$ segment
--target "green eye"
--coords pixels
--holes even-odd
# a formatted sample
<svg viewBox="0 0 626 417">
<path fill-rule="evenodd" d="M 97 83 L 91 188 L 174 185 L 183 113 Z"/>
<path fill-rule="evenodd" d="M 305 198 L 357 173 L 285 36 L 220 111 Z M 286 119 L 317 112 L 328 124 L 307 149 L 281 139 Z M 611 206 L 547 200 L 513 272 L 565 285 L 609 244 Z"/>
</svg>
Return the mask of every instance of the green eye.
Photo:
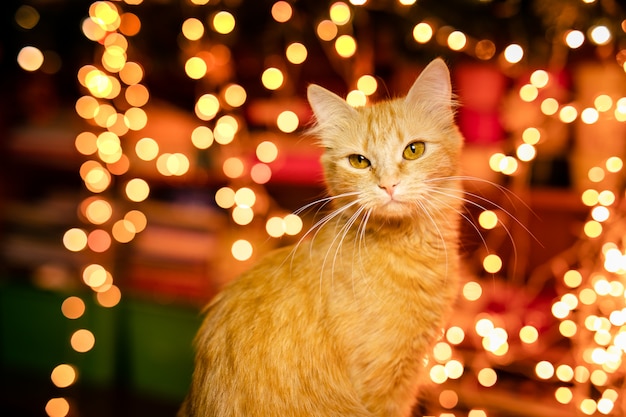
<svg viewBox="0 0 626 417">
<path fill-rule="evenodd" d="M 368 168 L 371 164 L 369 160 L 363 156 L 357 154 L 353 154 L 348 156 L 348 159 L 351 166 L 355 168 L 362 169 Z"/>
<path fill-rule="evenodd" d="M 403 154 L 404 159 L 409 160 L 413 160 L 417 159 L 423 155 L 425 150 L 425 143 L 421 141 L 417 141 L 411 143 L 404 149 Z"/>
</svg>

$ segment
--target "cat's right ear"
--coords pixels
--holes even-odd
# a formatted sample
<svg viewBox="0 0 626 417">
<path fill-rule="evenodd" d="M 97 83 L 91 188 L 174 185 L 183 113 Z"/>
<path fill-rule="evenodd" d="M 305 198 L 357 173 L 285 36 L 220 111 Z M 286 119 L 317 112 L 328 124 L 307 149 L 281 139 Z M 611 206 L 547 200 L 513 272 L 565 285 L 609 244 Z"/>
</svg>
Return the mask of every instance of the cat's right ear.
<svg viewBox="0 0 626 417">
<path fill-rule="evenodd" d="M 323 130 L 330 127 L 338 127 L 344 124 L 346 120 L 350 120 L 358 112 L 343 99 L 335 94 L 324 88 L 315 84 L 311 84 L 307 90 L 307 98 L 315 116 L 318 128 Z"/>
</svg>

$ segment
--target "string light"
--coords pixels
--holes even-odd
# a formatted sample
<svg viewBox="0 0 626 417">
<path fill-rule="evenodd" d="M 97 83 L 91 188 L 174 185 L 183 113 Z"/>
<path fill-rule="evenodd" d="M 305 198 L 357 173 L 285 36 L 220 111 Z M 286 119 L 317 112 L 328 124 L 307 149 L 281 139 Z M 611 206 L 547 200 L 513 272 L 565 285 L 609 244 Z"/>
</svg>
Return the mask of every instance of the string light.
<svg viewBox="0 0 626 417">
<path fill-rule="evenodd" d="M 76 113 L 100 132 L 83 132 L 76 136 L 75 147 L 79 153 L 92 158 L 81 167 L 80 174 L 88 191 L 99 195 L 119 183 L 129 202 L 141 203 L 150 196 L 150 187 L 145 179 L 134 178 L 129 181 L 116 181 L 115 177 L 129 171 L 118 167 L 130 164 L 125 135 L 130 131 L 140 131 L 149 124 L 149 115 L 143 108 L 151 98 L 148 89 L 143 83 L 144 69 L 139 63 L 130 61 L 128 39 L 140 30 L 141 24 L 136 14 L 123 13 L 121 4 L 97 0 L 81 26 L 85 37 L 101 45 L 102 54 L 93 66 L 85 66 L 79 70 L 78 79 L 88 93 L 76 101 Z M 588 327 L 579 324 L 587 321 L 577 309 L 578 304 L 602 310 L 606 299 L 623 297 L 624 288 L 616 275 L 626 270 L 621 242 L 615 242 L 615 247 L 602 251 L 605 277 L 582 270 L 570 269 L 561 276 L 566 291 L 553 302 L 553 311 L 559 320 L 559 332 L 570 339 L 584 332 L 594 333 L 590 339 L 598 346 L 585 354 L 586 364 L 558 364 L 540 360 L 535 367 L 537 378 L 548 380 L 555 378 L 564 383 L 594 384 L 599 390 L 598 398 L 583 398 L 569 386 L 556 388 L 554 398 L 560 404 L 574 404 L 584 414 L 611 413 L 618 398 L 608 386 L 618 365 L 615 349 L 624 339 L 616 326 L 623 326 L 626 321 L 617 305 L 610 313 L 599 311 Z M 214 40 L 223 39 L 236 30 L 238 23 L 233 13 L 222 9 L 208 16 L 206 31 L 202 19 L 188 18 L 180 25 L 182 37 L 196 44 L 194 54 L 185 57 L 181 70 L 202 88 L 194 107 L 195 116 L 201 121 L 188 138 L 197 151 L 219 146 L 240 146 L 238 135 L 245 131 L 244 120 L 236 114 L 248 98 L 244 87 L 229 80 L 209 91 L 201 82 L 217 67 L 230 62 L 230 48 Z M 231 211 L 233 222 L 251 228 L 257 217 L 267 216 L 264 226 L 267 235 L 277 238 L 300 233 L 303 219 L 294 215 L 270 215 L 262 209 L 263 191 L 252 184 L 265 184 L 271 177 L 273 164 L 279 156 L 278 140 L 261 140 L 254 150 L 257 162 L 228 152 L 221 165 L 224 174 L 233 181 L 215 193 L 218 206 Z M 113 243 L 128 243 L 146 227 L 146 216 L 136 209 L 121 218 L 106 194 L 83 200 L 79 211 L 89 226 L 72 228 L 64 234 L 63 244 L 70 251 L 107 252 Z M 430 367 L 429 375 L 437 385 L 464 375 L 465 364 L 455 358 L 454 346 L 479 334 L 481 347 L 492 357 L 505 357 L 509 352 L 509 334 L 518 334 L 522 344 L 533 345 L 542 337 L 537 327 L 527 323 L 518 330 L 505 329 L 495 318 L 483 318 L 475 329 L 452 326 L 445 333 L 446 341 L 439 342 L 433 356 L 439 362 Z M 518 92 L 522 100 L 536 106 L 545 115 L 566 124 L 579 121 L 590 126 L 604 119 L 626 120 L 626 105 L 608 94 L 600 94 L 590 103 L 560 103 L 542 90 L 554 82 L 546 70 L 535 70 Z M 616 193 L 603 189 L 603 183 L 623 168 L 621 157 L 611 156 L 588 172 L 588 178 L 597 189 L 587 189 L 580 195 L 591 216 L 581 230 L 590 239 L 600 242 L 618 217 L 615 212 Z M 341 59 L 354 57 L 360 49 L 351 23 L 354 19 L 354 8 L 366 4 L 365 0 L 335 3 L 328 10 L 328 19 L 311 24 L 317 36 Z M 180 152 L 162 152 L 158 142 L 150 137 L 135 141 L 133 152 L 142 163 L 151 163 L 162 176 L 181 176 L 190 172 L 195 159 Z M 523 164 L 536 158 L 538 144 L 550 139 L 549 134 L 535 127 L 527 127 L 521 135 L 522 142 L 508 149 L 516 155 L 494 154 L 489 161 L 491 169 L 504 175 L 518 175 Z M 516 64 L 524 59 L 525 50 L 516 43 L 499 52 L 492 40 L 472 40 L 460 30 L 446 31 L 446 46 L 453 51 L 462 51 L 481 60 L 491 60 L 498 51 L 509 64 Z M 85 280 L 102 306 L 115 306 L 122 296 L 110 273 L 103 266 Z M 594 45 L 608 45 L 615 36 L 606 25 L 598 25 L 586 31 L 568 30 L 558 40 L 572 49 L 580 48 L 587 38 Z M 369 74 L 349 80 L 348 100 L 352 106 L 363 106 L 378 87 L 375 76 Z M 261 84 L 271 93 L 292 85 L 290 70 L 274 61 L 260 76 Z M 285 42 L 284 57 L 290 64 L 299 65 L 306 62 L 309 50 L 303 40 L 289 39 Z M 297 4 L 277 0 L 269 12 L 275 24 L 288 25 L 295 20 Z M 38 48 L 25 47 L 18 57 L 18 63 L 26 72 L 39 70 L 47 59 Z M 294 110 L 280 109 L 273 129 L 290 134 L 300 127 L 301 122 Z M 76 368 L 64 363 L 53 370 L 53 382 L 58 388 L 72 385 L 78 376 Z M 420 45 L 430 42 L 440 31 L 435 24 L 421 22 L 413 27 L 412 38 Z M 231 245 L 231 255 L 238 261 L 250 260 L 255 252 L 253 239 L 238 239 Z M 97 338 L 86 328 L 72 335 L 72 345 L 78 352 L 89 352 Z M 76 296 L 63 302 L 63 315 L 69 319 L 80 317 L 86 309 Z M 472 374 L 484 388 L 497 384 L 498 375 L 492 367 L 483 367 Z M 67 415 L 71 404 L 64 398 L 52 398 L 45 407 L 49 416 Z M 464 301 L 475 302 L 484 297 L 483 286 L 471 280 L 462 287 Z M 502 224 L 495 211 L 482 210 L 478 220 L 481 229 L 492 230 Z M 485 273 L 499 273 L 503 266 L 502 257 L 490 253 L 481 260 Z M 445 387 L 437 397 L 442 408 L 451 409 L 458 404 L 458 393 Z M 21 6 L 20 27 L 27 28 L 37 24 L 38 16 L 26 6 Z M 467 414 L 473 417 L 486 417 L 485 410 L 473 409 Z M 200 40 L 211 36 L 212 46 L 202 46 Z M 206 0 L 192 0 L 195 5 L 209 4 Z M 398 1 L 403 7 L 415 1 Z M 126 99 L 123 106 L 115 104 Z"/>
</svg>

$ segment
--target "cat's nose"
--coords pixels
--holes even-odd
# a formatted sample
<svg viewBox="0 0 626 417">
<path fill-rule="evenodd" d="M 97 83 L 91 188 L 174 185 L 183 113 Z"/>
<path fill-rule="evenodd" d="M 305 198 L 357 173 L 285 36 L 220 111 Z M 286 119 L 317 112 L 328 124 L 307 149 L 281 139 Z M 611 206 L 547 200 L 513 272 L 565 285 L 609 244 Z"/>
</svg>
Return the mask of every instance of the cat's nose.
<svg viewBox="0 0 626 417">
<path fill-rule="evenodd" d="M 399 182 L 394 180 L 395 181 L 390 181 L 382 182 L 378 184 L 379 188 L 383 189 L 384 190 L 392 197 L 394 193 L 397 186 Z"/>
</svg>

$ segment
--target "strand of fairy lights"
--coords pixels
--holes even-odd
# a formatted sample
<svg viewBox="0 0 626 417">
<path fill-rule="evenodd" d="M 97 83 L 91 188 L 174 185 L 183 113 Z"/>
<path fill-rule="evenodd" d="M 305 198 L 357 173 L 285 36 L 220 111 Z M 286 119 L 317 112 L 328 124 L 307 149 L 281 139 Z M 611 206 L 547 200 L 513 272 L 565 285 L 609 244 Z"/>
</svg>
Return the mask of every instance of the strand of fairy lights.
<svg viewBox="0 0 626 417">
<path fill-rule="evenodd" d="M 126 213 L 123 219 L 112 222 L 115 211 L 112 202 L 100 196 L 109 189 L 113 177 L 123 175 L 128 171 L 129 159 L 120 149 L 125 129 L 140 130 L 147 120 L 140 107 L 148 101 L 148 91 L 141 83 L 141 65 L 127 61 L 120 67 L 110 64 L 121 58 L 125 61 L 126 46 L 118 22 L 139 20 L 131 13 L 121 14 L 117 5 L 99 0 L 92 5 L 93 14 L 84 22 L 83 29 L 89 38 L 106 46 L 100 69 L 90 66 L 82 68 L 78 77 L 90 93 L 77 101 L 77 113 L 103 130 L 100 134 L 85 132 L 77 137 L 76 146 L 81 154 L 97 156 L 80 169 L 86 188 L 95 195 L 81 203 L 81 213 L 95 229 L 73 228 L 64 235 L 64 243 L 69 250 L 103 253 L 110 247 L 111 236 L 120 243 L 129 242 L 145 225 L 145 215 L 136 210 Z M 539 361 L 535 372 L 540 379 L 557 379 L 565 384 L 555 391 L 555 399 L 564 404 L 573 402 L 575 392 L 566 384 L 592 385 L 603 394 L 598 397 L 582 396 L 576 400 L 577 408 L 586 415 L 611 413 L 620 391 L 607 384 L 620 369 L 623 344 L 624 307 L 607 312 L 600 307 L 602 299 L 623 302 L 622 265 L 622 242 L 602 238 L 608 229 L 602 224 L 620 225 L 615 193 L 600 187 L 605 176 L 620 172 L 623 162 L 618 155 L 608 158 L 605 165 L 591 168 L 588 178 L 599 186 L 582 193 L 583 202 L 590 207 L 591 219 L 585 224 L 584 233 L 591 242 L 603 241 L 604 274 L 570 269 L 562 276 L 566 291 L 554 304 L 553 315 L 562 320 L 560 330 L 564 337 L 580 337 L 583 332 L 593 333 L 595 348 L 582 349 L 583 362 L 575 366 Z M 508 332 L 489 317 L 477 317 L 474 330 L 451 326 L 433 351 L 429 373 L 436 385 L 462 377 L 466 366 L 453 349 L 472 333 L 477 333 L 485 350 L 489 355 L 506 356 L 508 351 Z M 358 43 L 348 25 L 354 8 L 365 5 L 367 0 L 353 0 L 349 3 L 335 2 L 329 8 L 329 15 L 316 24 L 316 35 L 340 61 L 358 54 Z M 620 121 L 626 121 L 626 99 L 599 94 L 593 104 L 582 107 L 576 103 L 560 103 L 554 98 L 543 99 L 539 104 L 543 114 L 558 118 L 564 123 L 572 123 L 579 118 L 584 123 L 592 124 L 602 117 L 613 117 Z M 484 61 L 496 57 L 496 45 L 488 39 L 477 40 L 453 28 L 424 21 L 415 24 L 412 35 L 417 43 L 426 44 L 434 40 L 453 51 L 463 52 Z M 516 175 L 519 165 L 533 160 L 537 152 L 535 146 L 543 139 L 540 127 L 526 128 L 514 155 L 494 154 L 490 160 L 490 168 L 505 175 Z M 245 90 L 232 82 L 219 93 L 208 92 L 198 99 L 195 111 L 200 121 L 213 121 L 224 108 L 236 109 L 245 103 Z M 190 139 L 198 149 L 206 149 L 214 142 L 225 146 L 234 141 L 239 128 L 237 116 L 223 114 L 214 121 L 213 129 L 199 125 Z M 183 154 L 159 154 L 158 145 L 153 139 L 143 138 L 134 151 L 144 161 L 155 161 L 162 175 L 184 175 L 189 159 Z M 242 212 L 242 219 L 248 219 L 257 196 L 251 187 L 224 187 L 215 194 L 218 205 L 231 210 L 236 224 L 247 225 L 251 220 L 237 220 Z M 279 147 L 272 141 L 262 141 L 257 147 L 258 168 L 248 170 L 253 183 L 261 185 L 271 178 L 270 164 L 278 157 Z M 609 44 L 613 36 L 607 26 L 595 25 L 585 34 L 577 29 L 563 33 L 563 42 L 573 51 L 587 40 L 598 45 Z M 112 276 L 103 266 L 92 264 L 85 268 L 83 278 L 101 299 L 102 288 L 113 289 Z M 357 77 L 356 88 L 347 95 L 352 105 L 363 105 L 377 87 L 371 74 Z M 520 90 L 522 100 L 533 103 L 549 77 L 547 71 L 538 70 Z M 212 16 L 212 30 L 226 36 L 237 24 L 234 15 L 222 9 Z M 52 371 L 53 382 L 61 388 L 73 385 L 77 376 L 75 366 L 63 364 Z M 281 89 L 287 75 L 283 68 L 267 67 L 260 79 L 269 90 Z M 139 202 L 148 197 L 149 187 L 144 180 L 137 178 L 126 182 L 125 190 L 128 200 Z M 25 47 L 17 58 L 24 69 L 36 70 L 44 57 L 35 47 Z M 224 160 L 223 171 L 231 179 L 242 178 L 246 169 L 241 158 L 233 156 Z M 277 24 L 288 23 L 294 11 L 290 3 L 278 0 L 270 11 Z M 204 57 L 200 53 L 187 61 L 186 70 L 190 78 L 199 79 L 212 70 L 209 66 L 202 72 Z M 86 307 L 79 297 L 69 297 L 63 304 L 63 314 L 70 319 L 81 317 Z M 306 61 L 306 45 L 294 40 L 286 49 L 286 58 L 294 65 Z M 273 238 L 288 232 L 287 216 L 267 218 L 266 231 Z M 500 55 L 504 61 L 513 64 L 523 61 L 524 51 L 521 45 L 511 43 Z M 497 384 L 497 372 L 490 366 L 476 370 L 477 381 L 486 388 Z M 69 402 L 63 398 L 54 398 L 45 408 L 50 416 L 64 416 L 69 412 Z M 129 107 L 122 115 L 110 103 L 114 89 L 123 85 Z M 300 123 L 288 109 L 277 120 L 279 131 L 295 131 Z M 499 226 L 500 220 L 496 212 L 485 210 L 479 217 L 479 225 L 487 231 Z M 452 409 L 458 404 L 458 396 L 453 390 L 443 389 L 438 398 L 443 409 Z M 72 338 L 83 339 L 76 351 L 88 351 L 95 341 L 88 329 L 79 329 Z M 463 297 L 470 301 L 481 299 L 482 289 L 478 282 L 468 282 L 463 289 Z M 482 263 L 488 273 L 498 274 L 503 262 L 496 254 L 488 254 Z M 539 332 L 532 326 L 525 326 L 518 332 L 521 342 L 529 345 L 537 342 Z M 203 25 L 198 19 L 188 19 L 183 25 L 183 35 L 192 42 L 200 39 L 186 33 L 189 27 Z M 215 57 L 226 59 L 229 48 L 219 43 L 208 51 Z M 234 259 L 245 260 L 252 254 L 252 244 L 247 241 L 243 252 L 233 249 Z M 469 410 L 470 417 L 487 416 L 484 410 Z M 398 2 L 405 7 L 416 2 L 407 0 Z M 582 310 L 599 313 L 582 317 Z M 99 226 L 112 223 L 111 232 Z M 102 305 L 114 306 L 117 302 L 105 301 Z M 113 300 L 120 298 L 112 289 Z M 197 0 L 197 6 L 210 3 Z"/>
</svg>

